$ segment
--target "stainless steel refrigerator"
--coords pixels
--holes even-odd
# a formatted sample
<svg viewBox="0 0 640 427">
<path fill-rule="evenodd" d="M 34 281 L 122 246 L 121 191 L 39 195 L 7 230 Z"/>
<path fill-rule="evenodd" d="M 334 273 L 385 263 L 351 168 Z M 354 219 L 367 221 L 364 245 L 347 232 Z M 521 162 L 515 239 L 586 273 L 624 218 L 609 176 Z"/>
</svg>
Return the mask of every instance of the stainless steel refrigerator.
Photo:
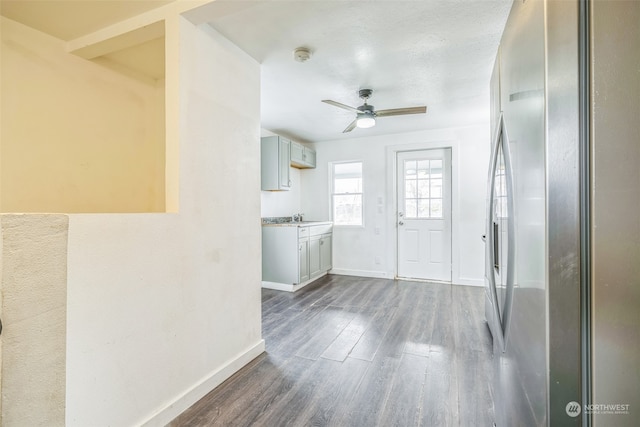
<svg viewBox="0 0 640 427">
<path fill-rule="evenodd" d="M 502 38 L 491 81 L 492 150 L 487 192 L 486 261 L 486 290 L 485 315 L 494 339 L 493 399 L 497 426 L 640 426 L 640 1 L 515 0 Z"/>
</svg>

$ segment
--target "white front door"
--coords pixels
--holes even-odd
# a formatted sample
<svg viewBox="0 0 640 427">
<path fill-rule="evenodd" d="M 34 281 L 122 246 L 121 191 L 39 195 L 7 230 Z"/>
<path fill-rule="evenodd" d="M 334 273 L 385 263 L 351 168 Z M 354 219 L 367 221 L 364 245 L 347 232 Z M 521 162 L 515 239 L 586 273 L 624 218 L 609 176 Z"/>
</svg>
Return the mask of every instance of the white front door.
<svg viewBox="0 0 640 427">
<path fill-rule="evenodd" d="M 397 277 L 451 282 L 451 148 L 403 152 L 398 153 L 397 158 L 397 252 Z"/>
</svg>

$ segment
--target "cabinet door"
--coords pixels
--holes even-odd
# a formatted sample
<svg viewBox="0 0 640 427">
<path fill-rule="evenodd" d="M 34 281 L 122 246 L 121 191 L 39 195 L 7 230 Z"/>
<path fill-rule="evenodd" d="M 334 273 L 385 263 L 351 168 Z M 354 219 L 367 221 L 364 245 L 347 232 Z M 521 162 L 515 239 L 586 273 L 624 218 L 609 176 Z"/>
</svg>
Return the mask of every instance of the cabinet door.
<svg viewBox="0 0 640 427">
<path fill-rule="evenodd" d="M 289 173 L 290 163 L 290 141 L 278 136 L 272 136 L 261 138 L 261 189 L 268 191 L 290 190 L 290 177 Z"/>
<path fill-rule="evenodd" d="M 321 257 L 320 244 L 321 236 L 314 236 L 309 238 L 309 270 L 310 278 L 316 277 L 320 274 L 321 270 Z"/>
<path fill-rule="evenodd" d="M 303 157 L 304 155 L 304 163 L 305 163 L 307 167 L 314 168 L 316 167 L 316 153 L 314 150 L 305 147 L 304 150 Z"/>
<path fill-rule="evenodd" d="M 309 270 L 309 242 L 308 238 L 303 240 L 299 240 L 299 282 L 297 283 L 302 283 L 310 279 Z"/>
<path fill-rule="evenodd" d="M 290 180 L 290 141 L 281 137 L 279 139 L 279 160 L 278 164 L 279 176 L 279 187 L 285 189 L 289 189 L 291 185 Z"/>
<path fill-rule="evenodd" d="M 321 237 L 320 242 L 320 271 L 323 272 L 330 270 L 332 267 L 332 234 L 326 234 Z"/>
<path fill-rule="evenodd" d="M 316 152 L 312 149 L 305 146 L 297 142 L 291 141 L 291 166 L 301 169 L 314 168 L 316 167 Z"/>
<path fill-rule="evenodd" d="M 290 148 L 291 154 L 291 164 L 294 165 L 300 164 L 304 163 L 304 147 L 300 144 L 293 141 L 291 141 L 291 150 Z"/>
</svg>

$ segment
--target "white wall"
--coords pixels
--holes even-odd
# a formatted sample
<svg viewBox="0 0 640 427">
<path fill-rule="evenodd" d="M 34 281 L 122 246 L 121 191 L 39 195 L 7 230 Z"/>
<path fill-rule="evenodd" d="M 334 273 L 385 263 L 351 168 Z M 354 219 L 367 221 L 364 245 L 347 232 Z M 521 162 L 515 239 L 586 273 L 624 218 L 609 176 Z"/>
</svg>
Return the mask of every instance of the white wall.
<svg viewBox="0 0 640 427">
<path fill-rule="evenodd" d="M 484 273 L 484 245 L 480 236 L 484 234 L 485 203 L 486 191 L 485 186 L 489 161 L 490 137 L 488 125 L 465 127 L 365 138 L 320 142 L 313 145 L 317 153 L 317 168 L 302 176 L 301 208 L 310 217 L 321 220 L 330 220 L 329 180 L 329 163 L 336 161 L 363 160 L 364 216 L 364 228 L 334 227 L 333 268 L 334 273 L 393 278 L 395 274 L 395 205 L 393 184 L 393 163 L 396 150 L 410 150 L 451 146 L 453 158 L 452 246 L 453 282 L 459 284 L 482 285 Z M 376 258 L 380 258 L 380 263 L 376 264 Z"/>
<path fill-rule="evenodd" d="M 261 217 L 274 217 L 291 216 L 297 213 L 301 213 L 301 174 L 305 172 L 291 166 L 290 171 L 291 189 L 287 191 L 261 191 Z"/>
<path fill-rule="evenodd" d="M 262 351 L 265 347 L 261 337 L 261 284 L 259 138 L 259 105 L 260 73 L 258 64 L 206 25 L 196 27 L 183 18 L 176 16 L 167 19 L 167 61 L 180 66 L 167 68 L 167 116 L 168 136 L 176 126 L 180 149 L 179 214 L 78 214 L 70 216 L 68 268 L 67 395 L 66 422 L 67 426 L 90 426 L 164 425 Z"/>
</svg>

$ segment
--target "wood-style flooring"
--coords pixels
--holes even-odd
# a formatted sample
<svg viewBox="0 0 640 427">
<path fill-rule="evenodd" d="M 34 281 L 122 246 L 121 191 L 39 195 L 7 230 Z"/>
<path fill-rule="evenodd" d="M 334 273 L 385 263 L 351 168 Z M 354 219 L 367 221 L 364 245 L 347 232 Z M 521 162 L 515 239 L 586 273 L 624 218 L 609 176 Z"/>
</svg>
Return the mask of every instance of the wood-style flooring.
<svg viewBox="0 0 640 427">
<path fill-rule="evenodd" d="M 493 426 L 494 419 L 489 380 L 491 365 L 491 337 L 483 317 L 483 288 L 331 275 L 320 279 L 295 293 L 263 289 L 263 336 L 266 342 L 265 352 L 174 420 L 169 426 L 334 426 L 338 427 L 411 426 Z"/>
</svg>

